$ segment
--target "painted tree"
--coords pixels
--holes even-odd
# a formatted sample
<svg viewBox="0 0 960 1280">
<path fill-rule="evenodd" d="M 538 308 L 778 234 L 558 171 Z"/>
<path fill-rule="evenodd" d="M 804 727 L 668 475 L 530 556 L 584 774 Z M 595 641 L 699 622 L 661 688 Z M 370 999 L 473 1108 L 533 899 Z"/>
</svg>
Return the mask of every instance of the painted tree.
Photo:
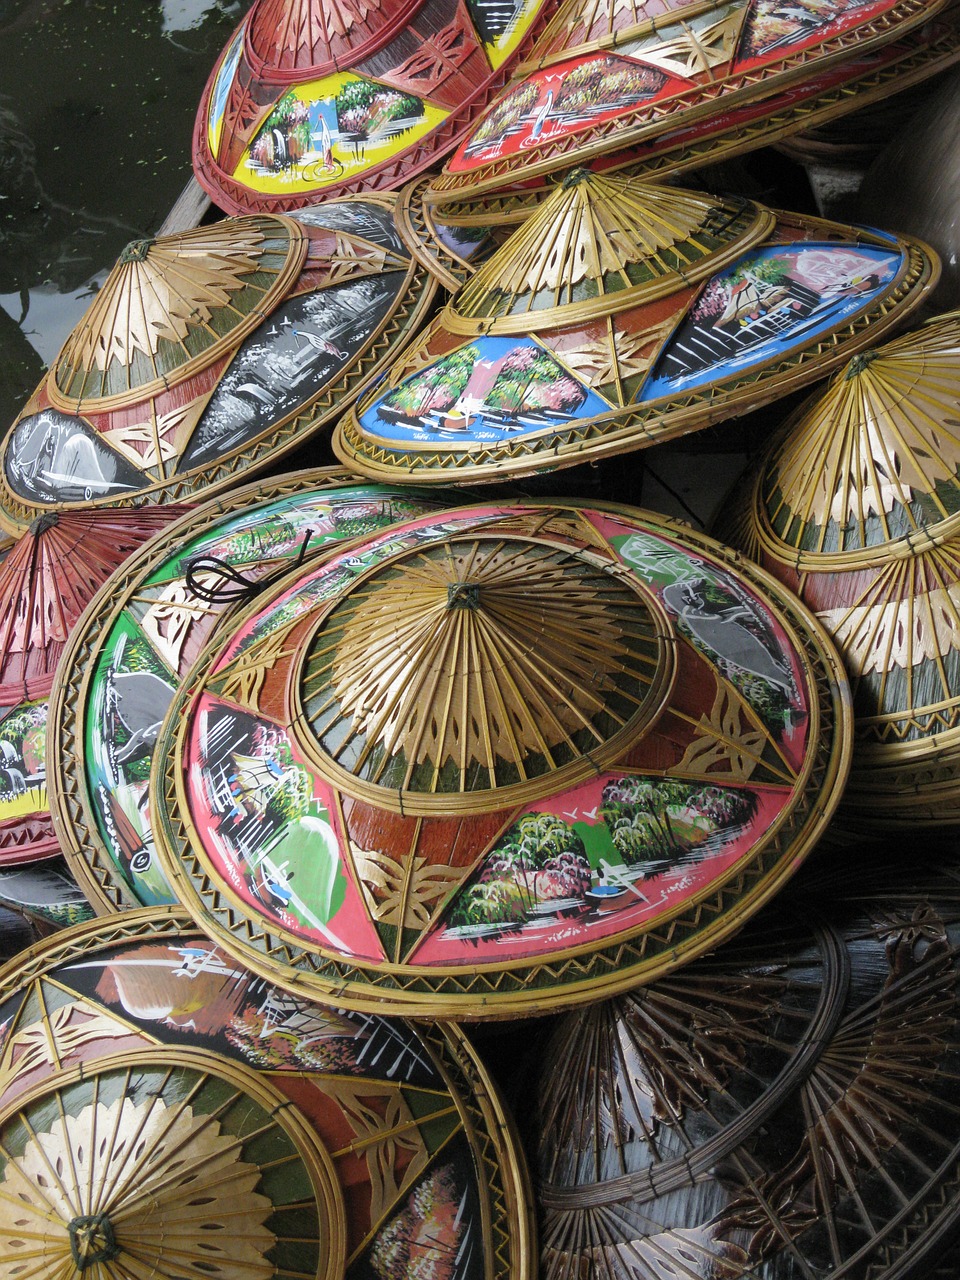
<svg viewBox="0 0 960 1280">
<path fill-rule="evenodd" d="M 698 809 L 721 829 L 746 823 L 755 816 L 757 809 L 757 797 L 752 791 L 723 787 L 705 787 L 698 791 L 693 799 Z"/>
<path fill-rule="evenodd" d="M 565 76 L 556 96 L 554 107 L 556 111 L 571 112 L 606 106 L 611 108 L 652 95 L 664 83 L 665 77 L 659 72 L 639 64 L 632 66 L 610 57 L 585 62 Z"/>
<path fill-rule="evenodd" d="M 279 131 L 286 140 L 288 163 L 292 163 L 304 155 L 311 147 L 311 136 L 308 106 L 298 98 L 292 90 L 281 98 L 260 130 L 251 147 L 251 159 L 262 167 L 269 167 L 278 161 L 273 138 L 274 130 Z"/>
<path fill-rule="evenodd" d="M 382 405 L 411 416 L 419 416 L 432 411 L 444 413 L 451 408 L 465 389 L 479 355 L 477 347 L 470 343 L 453 351 L 407 378 L 383 398 Z"/>
<path fill-rule="evenodd" d="M 573 412 L 585 400 L 586 392 L 548 353 L 535 346 L 519 346 L 509 353 L 501 365 L 495 382 L 486 398 L 488 408 L 515 414 L 522 411 L 533 412 L 549 409 L 560 412 Z"/>
<path fill-rule="evenodd" d="M 538 84 L 527 82 L 506 95 L 485 117 L 473 133 L 469 150 L 475 150 L 490 140 L 498 139 L 512 127 L 518 124 L 534 106 L 538 99 L 540 90 Z"/>
<path fill-rule="evenodd" d="M 673 817 L 690 802 L 693 789 L 690 784 L 659 778 L 625 777 L 606 785 L 602 797 L 600 815 L 609 828 L 615 846 L 626 864 L 661 859 L 675 860 L 690 849 L 689 842 L 675 831 Z"/>
<path fill-rule="evenodd" d="M 402 93 L 372 81 L 358 79 L 350 81 L 342 86 L 334 102 L 339 130 L 358 140 L 367 140 L 393 122 L 406 121 L 410 124 L 424 115 L 423 101 L 413 95 Z"/>
<path fill-rule="evenodd" d="M 452 926 L 486 923 L 522 924 L 542 902 L 584 897 L 591 882 L 591 870 L 582 840 L 569 824 L 555 815 L 544 813 L 529 813 L 520 818 L 505 834 L 488 856 L 478 880 L 459 896 L 449 919 Z"/>
</svg>

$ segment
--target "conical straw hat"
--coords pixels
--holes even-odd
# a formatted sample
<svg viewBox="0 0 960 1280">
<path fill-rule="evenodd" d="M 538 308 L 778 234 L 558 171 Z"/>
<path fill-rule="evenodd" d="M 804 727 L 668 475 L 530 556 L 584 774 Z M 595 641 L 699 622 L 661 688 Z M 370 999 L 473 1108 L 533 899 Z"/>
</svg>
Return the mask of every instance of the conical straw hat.
<svg viewBox="0 0 960 1280">
<path fill-rule="evenodd" d="M 450 0 L 256 0 L 227 45 L 208 81 L 196 119 L 193 149 L 195 175 L 219 206 L 234 214 L 256 211 L 289 211 L 332 195 L 396 189 L 446 156 L 506 82 L 511 69 L 543 27 L 549 7 L 541 0 L 514 0 L 495 6 Z"/>
<path fill-rule="evenodd" d="M 791 214 L 776 216 L 750 202 L 704 195 L 577 170 L 482 267 L 375 390 L 340 419 L 333 441 L 339 458 L 372 478 L 468 483 L 550 470 L 646 446 L 757 407 L 823 375 L 910 311 L 937 279 L 938 265 L 924 245 Z"/>
<path fill-rule="evenodd" d="M 936 822 L 946 803 L 954 808 L 960 776 L 960 561 L 956 539 L 960 501 L 960 445 L 956 409 L 960 383 L 960 320 L 949 314 L 904 337 L 856 357 L 828 388 L 790 417 L 725 507 L 724 536 L 757 559 L 814 610 L 839 647 L 852 684 L 856 717 L 854 762 L 845 802 L 851 813 L 884 814 L 884 820 Z"/>
<path fill-rule="evenodd" d="M 212 633 L 270 580 L 300 558 L 310 561 L 351 539 L 435 506 L 446 496 L 437 492 L 428 500 L 414 490 L 358 484 L 354 476 L 338 468 L 323 468 L 250 484 L 183 516 L 139 554 L 133 555 L 94 600 L 73 629 L 51 698 L 48 736 L 59 766 L 50 779 L 51 807 L 60 842 L 88 896 L 102 914 L 122 908 L 176 901 L 154 856 L 150 809 L 144 801 L 159 728 L 178 684 Z"/>
<path fill-rule="evenodd" d="M 767 578 L 731 562 L 723 548 L 650 514 L 604 504 L 495 503 L 425 514 L 288 575 L 208 646 L 172 704 L 158 743 L 154 820 L 156 851 L 179 899 L 255 968 L 353 1007 L 442 1016 L 505 1017 L 575 1005 L 658 976 L 733 932 L 783 882 L 815 841 L 843 786 L 848 732 L 845 683 L 814 625 Z"/>
<path fill-rule="evenodd" d="M 466 195 L 478 195 L 642 144 L 655 144 L 665 135 L 689 130 L 688 144 L 696 149 L 700 133 L 717 133 L 716 119 L 724 114 L 762 101 L 762 114 L 773 114 L 784 105 L 777 96 L 822 76 L 833 68 L 906 35 L 945 6 L 892 1 L 867 8 L 848 4 L 813 7 L 762 1 L 732 3 L 720 0 L 691 4 L 671 0 L 652 7 L 622 0 L 567 0 L 510 82 L 447 162 L 443 175 L 432 184 L 431 199 L 440 202 Z"/>
<path fill-rule="evenodd" d="M 615 1199 L 617 1192 L 641 1202 L 669 1192 L 689 1189 L 770 1118 L 810 1072 L 837 1026 L 846 1001 L 849 961 L 838 931 L 809 913 L 803 921 L 774 905 L 732 942 L 655 983 L 563 1016 L 540 1053 L 534 1117 L 527 1119 L 540 1200 L 547 1212 Z"/>
<path fill-rule="evenodd" d="M 282 991 L 237 964 L 180 915 L 167 909 L 84 925 L 42 943 L 0 972 L 0 1201 L 0 1246 L 7 1261 L 45 1275 L 249 1277 L 253 1280 L 338 1280 L 353 1275 L 423 1274 L 423 1258 L 467 1258 L 471 1275 L 500 1280 L 534 1280 L 536 1251 L 523 1158 L 496 1088 L 465 1038 L 454 1026 L 417 1029 L 401 1021 L 346 1013 Z"/>
<path fill-rule="evenodd" d="M 854 358 L 824 393 L 793 415 L 765 451 L 753 503 L 757 537 L 766 550 L 803 570 L 852 569 L 912 553 L 952 538 L 960 527 L 960 429 L 956 404 L 960 391 L 960 313 L 932 321 L 919 330 Z"/>
<path fill-rule="evenodd" d="M 595 171 L 653 181 L 722 162 L 774 143 L 801 151 L 798 135 L 811 140 L 830 130 L 835 121 L 855 134 L 860 117 L 870 110 L 900 119 L 910 108 L 909 92 L 955 64 L 960 56 L 960 27 L 944 12 L 896 41 L 854 56 L 778 93 L 703 116 L 682 127 L 672 128 L 623 149 L 611 149 L 584 163 Z M 493 187 L 477 192 L 469 174 L 444 172 L 425 181 L 422 199 L 429 210 L 448 225 L 474 228 L 523 221 L 562 179 L 563 167 L 537 178 L 502 179 Z M 886 225 L 903 225 L 895 219 L 884 219 Z"/>
<path fill-rule="evenodd" d="M 296 225 L 262 217 L 194 229 L 174 236 L 136 241 L 126 248 L 56 360 L 50 382 L 52 401 L 60 410 L 121 407 L 209 365 L 221 353 L 237 345 L 283 297 L 300 272 L 307 249 L 307 241 Z"/>
<path fill-rule="evenodd" d="M 0 519 L 18 531 L 44 511 L 179 501 L 236 484 L 245 470 L 262 468 L 306 441 L 385 368 L 415 331 L 438 286 L 400 240 L 394 220 L 395 196 L 340 200 L 295 219 L 265 216 L 230 219 L 175 236 L 137 242 L 126 251 L 5 439 L 0 474 Z"/>
</svg>

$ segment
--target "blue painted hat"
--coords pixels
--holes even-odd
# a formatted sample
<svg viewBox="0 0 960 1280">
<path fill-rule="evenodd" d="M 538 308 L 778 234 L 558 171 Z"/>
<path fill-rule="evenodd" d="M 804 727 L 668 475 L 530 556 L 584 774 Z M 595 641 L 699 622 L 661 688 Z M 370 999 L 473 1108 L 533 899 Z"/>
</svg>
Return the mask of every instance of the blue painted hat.
<svg viewBox="0 0 960 1280">
<path fill-rule="evenodd" d="M 798 215 L 774 213 L 750 202 L 649 185 L 576 170 L 505 245 L 487 261 L 381 383 L 340 420 L 333 444 L 342 461 L 376 479 L 470 483 L 561 468 L 658 443 L 747 411 L 817 379 L 875 340 L 918 303 L 939 276 L 937 257 L 922 243 Z"/>
</svg>

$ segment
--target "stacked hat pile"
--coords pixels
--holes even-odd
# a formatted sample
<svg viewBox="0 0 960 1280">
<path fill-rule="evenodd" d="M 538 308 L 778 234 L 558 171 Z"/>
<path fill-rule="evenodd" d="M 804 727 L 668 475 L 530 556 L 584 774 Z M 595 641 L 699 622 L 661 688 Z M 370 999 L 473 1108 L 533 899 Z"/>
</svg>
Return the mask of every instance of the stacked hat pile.
<svg viewBox="0 0 960 1280">
<path fill-rule="evenodd" d="M 940 265 L 920 240 L 649 180 L 754 149 L 911 87 L 960 58 L 960 33 L 944 3 L 918 0 L 599 0 L 255 0 L 213 70 L 196 119 L 195 173 L 227 217 L 129 246 L 15 423 L 0 459 L 0 520 L 19 536 L 0 572 L 0 854 L 37 836 L 36 858 L 63 854 L 98 918 L 36 945 L 0 971 L 0 1206 L 0 1266 L 14 1276 L 352 1280 L 534 1280 L 629 1280 L 903 1280 L 928 1271 L 960 1219 L 956 1012 L 960 872 L 950 851 L 913 868 L 796 875 L 844 804 L 847 823 L 960 819 L 960 688 L 956 316 L 877 348 L 930 294 Z M 633 454 L 766 407 L 840 369 L 829 390 L 783 427 L 726 520 L 738 551 L 663 515 L 551 483 L 550 496 L 470 490 Z M 484 1024 L 563 1013 L 549 1037 L 520 1030 L 537 1100 L 526 1108 L 533 1185 L 509 1111 L 460 1022 Z M 68 878 L 43 888 L 50 926 L 70 917 Z M 264 475 L 307 446 L 311 470 Z"/>
</svg>

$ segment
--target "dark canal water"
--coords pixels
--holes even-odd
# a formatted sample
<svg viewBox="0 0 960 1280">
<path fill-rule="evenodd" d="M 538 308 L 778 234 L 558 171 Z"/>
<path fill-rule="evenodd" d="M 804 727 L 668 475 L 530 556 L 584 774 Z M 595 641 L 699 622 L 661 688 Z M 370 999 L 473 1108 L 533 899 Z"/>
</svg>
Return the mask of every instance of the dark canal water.
<svg viewBox="0 0 960 1280">
<path fill-rule="evenodd" d="M 216 58 L 249 2 L 243 0 L 0 0 L 0 435 L 5 432 L 128 240 L 156 232 L 190 175 L 190 141 L 198 100 Z"/>
</svg>

